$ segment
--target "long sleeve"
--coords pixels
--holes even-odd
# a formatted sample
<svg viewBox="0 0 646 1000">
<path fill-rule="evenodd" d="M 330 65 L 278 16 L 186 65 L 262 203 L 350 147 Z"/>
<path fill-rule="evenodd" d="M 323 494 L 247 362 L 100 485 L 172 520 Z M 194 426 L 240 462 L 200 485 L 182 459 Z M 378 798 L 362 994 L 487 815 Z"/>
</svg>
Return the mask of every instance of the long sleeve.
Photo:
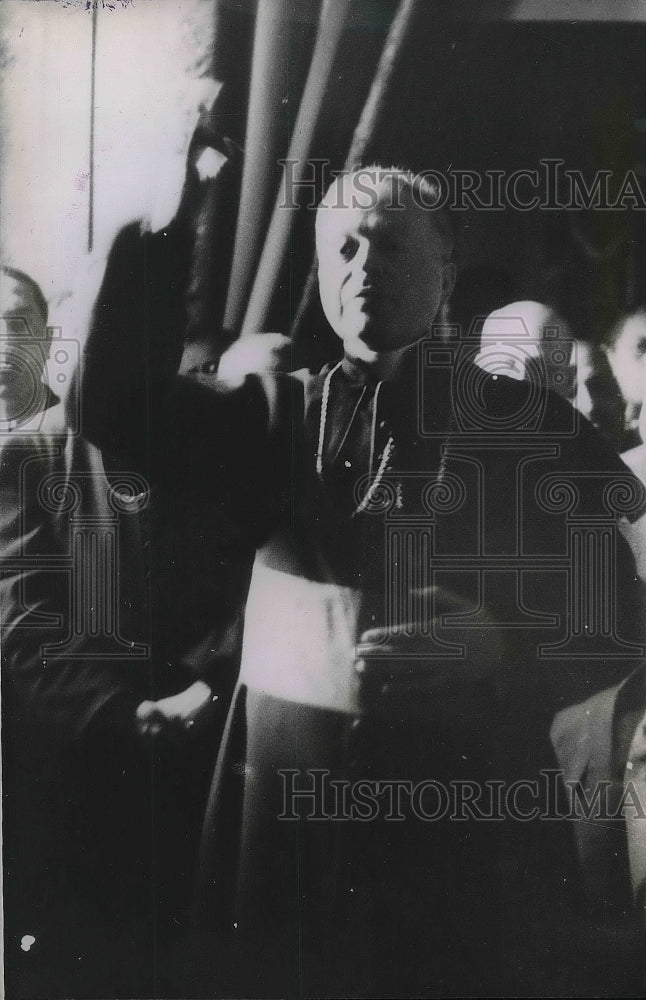
<svg viewBox="0 0 646 1000">
<path fill-rule="evenodd" d="M 143 472 L 149 464 L 148 457 L 151 405 L 170 396 L 173 381 L 181 356 L 184 325 L 184 292 L 188 267 L 188 249 L 181 234 L 172 229 L 156 234 L 142 233 L 138 224 L 132 224 L 119 233 L 110 252 L 102 285 L 94 307 L 85 353 L 81 391 L 82 433 L 115 460 L 124 461 Z"/>
<path fill-rule="evenodd" d="M 177 375 L 186 324 L 184 294 L 189 257 L 184 236 L 170 229 L 163 234 L 142 234 L 136 225 L 123 230 L 114 243 L 94 311 L 85 353 L 81 383 L 81 428 L 84 435 L 101 449 L 108 471 L 136 470 L 152 484 L 173 489 L 180 483 L 190 482 L 192 489 L 246 520 L 262 521 L 269 496 L 275 497 L 279 482 L 287 477 L 293 426 L 302 416 L 302 387 L 284 378 L 249 377 L 239 389 L 224 391 L 212 377 L 195 378 Z"/>
</svg>

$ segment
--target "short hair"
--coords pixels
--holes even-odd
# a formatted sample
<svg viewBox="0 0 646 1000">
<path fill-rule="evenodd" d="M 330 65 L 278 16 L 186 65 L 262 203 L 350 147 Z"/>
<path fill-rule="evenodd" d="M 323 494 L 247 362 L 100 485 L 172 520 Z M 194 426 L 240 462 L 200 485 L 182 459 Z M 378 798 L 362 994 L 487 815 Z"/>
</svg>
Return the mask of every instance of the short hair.
<svg viewBox="0 0 646 1000">
<path fill-rule="evenodd" d="M 0 269 L 1 273 L 27 285 L 30 289 L 37 307 L 46 327 L 48 316 L 48 306 L 47 301 L 40 287 L 34 279 L 26 273 L 20 270 L 7 265 L 0 265 Z"/>
<path fill-rule="evenodd" d="M 638 305 L 633 308 L 620 312 L 609 326 L 602 341 L 603 345 L 608 349 L 614 349 L 617 343 L 626 323 L 631 320 L 640 317 L 646 317 L 646 305 Z"/>
<path fill-rule="evenodd" d="M 347 179 L 358 175 L 373 176 L 378 184 L 389 178 L 395 179 L 400 187 L 405 188 L 410 194 L 415 205 L 428 214 L 433 224 L 433 229 L 441 238 L 445 254 L 448 260 L 452 258 L 455 240 L 455 229 L 452 216 L 444 206 L 441 187 L 437 179 L 437 172 L 414 173 L 411 169 L 400 166 L 387 166 L 373 163 L 366 166 L 358 165 L 338 173 L 329 185 L 318 209 L 332 207 L 327 200 L 330 193 L 334 188 Z"/>
</svg>

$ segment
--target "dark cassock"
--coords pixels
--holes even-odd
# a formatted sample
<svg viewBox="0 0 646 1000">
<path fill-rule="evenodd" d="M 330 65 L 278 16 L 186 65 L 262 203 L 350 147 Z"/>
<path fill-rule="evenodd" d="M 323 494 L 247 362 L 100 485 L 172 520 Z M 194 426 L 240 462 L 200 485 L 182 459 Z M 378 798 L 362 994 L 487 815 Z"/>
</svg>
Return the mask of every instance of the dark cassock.
<svg viewBox="0 0 646 1000">
<path fill-rule="evenodd" d="M 168 343 L 156 350 L 153 330 L 127 338 L 104 329 L 90 336 L 83 375 L 85 431 L 93 440 L 154 481 L 190 483 L 196 494 L 207 492 L 215 511 L 233 511 L 257 549 L 246 608 L 242 664 L 212 784 L 202 840 L 195 908 L 195 949 L 183 987 L 205 996 L 421 996 L 562 995 L 604 988 L 594 967 L 595 937 L 582 922 L 585 906 L 570 823 L 561 813 L 562 791 L 549 734 L 554 713 L 627 675 L 641 655 L 637 634 L 641 623 L 633 560 L 616 527 L 619 513 L 634 515 L 643 504 L 641 486 L 591 427 L 539 380 L 516 381 L 476 369 L 472 345 L 409 336 L 395 376 L 385 380 L 346 347 L 346 358 L 316 374 L 250 376 L 238 390 L 201 385 L 173 373 Z M 625 953 L 610 955 L 603 971 L 611 996 L 625 970 Z M 364 240 L 364 222 L 383 221 L 380 207 L 361 216 L 355 243 Z M 358 297 L 370 300 L 372 283 Z"/>
<path fill-rule="evenodd" d="M 415 379 L 376 385 L 348 360 L 314 375 L 250 378 L 240 390 L 221 394 L 179 379 L 168 394 L 172 424 L 187 429 L 178 452 L 165 450 L 164 472 L 194 477 L 190 467 L 213 463 L 221 485 L 212 502 L 244 510 L 259 545 L 247 604 L 242 666 L 210 797 L 201 856 L 198 914 L 223 949 L 213 967 L 216 986 L 227 953 L 237 959 L 221 987 L 259 995 L 272 988 L 343 989 L 350 995 L 371 995 L 378 988 L 391 994 L 454 995 L 539 981 L 556 989 L 569 970 L 553 966 L 552 951 L 573 946 L 568 935 L 576 905 L 575 867 L 565 824 L 535 819 L 531 787 L 518 790 L 517 813 L 499 822 L 492 798 L 497 783 L 531 782 L 542 769 L 557 768 L 547 740 L 553 713 L 626 673 L 639 652 L 628 627 L 636 611 L 631 562 L 604 501 L 612 484 L 640 496 L 632 477 L 581 418 L 576 435 L 562 434 L 577 418 L 561 398 L 542 393 L 537 429 L 512 443 L 466 433 L 458 427 L 443 372 L 426 371 L 429 434 L 420 433 Z M 590 570 L 573 562 L 582 527 L 590 547 L 603 533 L 608 573 L 617 573 L 612 607 L 574 608 L 572 575 Z M 386 621 L 405 629 L 412 618 L 419 622 L 430 657 L 420 658 L 418 645 L 391 669 L 387 656 L 362 675 L 355 647 L 364 631 Z M 491 422 L 521 413 L 531 386 L 476 372 Z M 460 616 L 442 624 L 434 604 L 445 589 L 465 602 Z M 417 809 L 405 795 L 398 806 L 396 782 L 420 789 Z M 454 795 L 470 787 L 480 806 L 455 808 Z M 575 614 L 592 616 L 576 634 L 571 624 Z M 605 635 L 594 614 L 613 618 Z M 344 796 L 334 781 L 351 782 Z"/>
</svg>

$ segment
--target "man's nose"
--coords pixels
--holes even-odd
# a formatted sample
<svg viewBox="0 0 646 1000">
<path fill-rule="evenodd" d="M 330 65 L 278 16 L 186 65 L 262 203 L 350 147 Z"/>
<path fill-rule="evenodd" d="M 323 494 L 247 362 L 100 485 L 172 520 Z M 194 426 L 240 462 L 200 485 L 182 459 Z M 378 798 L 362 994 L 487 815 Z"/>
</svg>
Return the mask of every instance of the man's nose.
<svg viewBox="0 0 646 1000">
<path fill-rule="evenodd" d="M 381 273 L 383 262 L 377 249 L 371 241 L 367 239 L 363 239 L 360 243 L 355 259 L 358 266 L 368 278 Z"/>
</svg>

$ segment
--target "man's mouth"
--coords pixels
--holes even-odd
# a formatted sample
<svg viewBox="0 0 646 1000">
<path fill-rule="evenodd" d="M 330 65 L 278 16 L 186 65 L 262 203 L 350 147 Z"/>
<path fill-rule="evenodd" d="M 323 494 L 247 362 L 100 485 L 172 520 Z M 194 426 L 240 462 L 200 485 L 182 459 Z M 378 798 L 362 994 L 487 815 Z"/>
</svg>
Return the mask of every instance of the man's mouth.
<svg viewBox="0 0 646 1000">
<path fill-rule="evenodd" d="M 369 286 L 364 286 L 361 288 L 350 297 L 349 301 L 354 301 L 363 304 L 372 304 L 376 302 L 378 298 L 378 294 L 377 289 L 371 285 Z"/>
</svg>

